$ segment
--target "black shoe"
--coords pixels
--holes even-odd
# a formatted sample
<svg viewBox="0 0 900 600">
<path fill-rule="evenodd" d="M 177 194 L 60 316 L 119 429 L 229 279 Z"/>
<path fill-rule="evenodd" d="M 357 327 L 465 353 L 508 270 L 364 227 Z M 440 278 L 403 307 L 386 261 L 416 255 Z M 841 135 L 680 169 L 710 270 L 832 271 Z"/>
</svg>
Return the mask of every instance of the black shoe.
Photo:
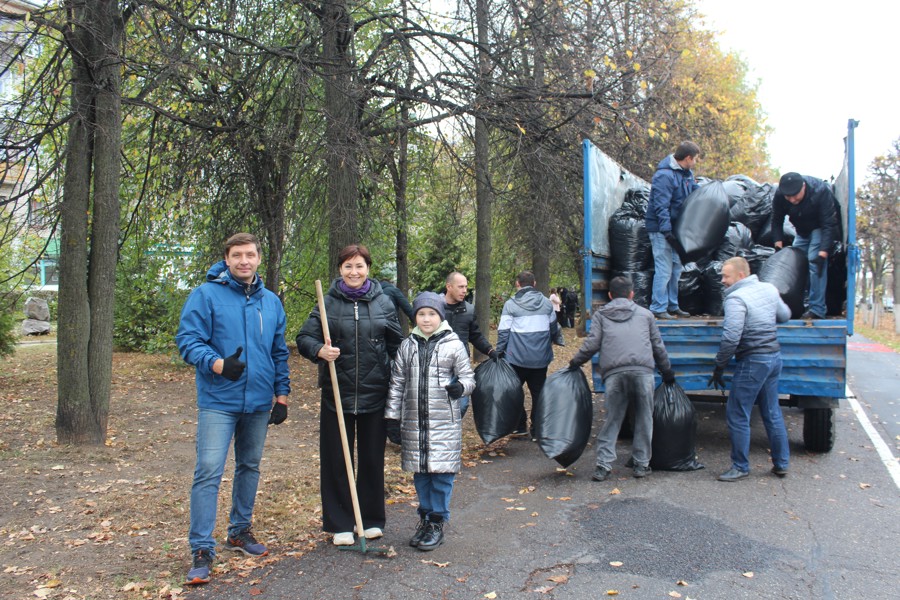
<svg viewBox="0 0 900 600">
<path fill-rule="evenodd" d="M 678 317 L 690 317 L 691 315 L 690 313 L 680 309 L 681 308 L 676 308 L 678 309 L 670 310 L 669 309 L 668 314 Z"/>
<path fill-rule="evenodd" d="M 648 466 L 645 466 L 637 464 L 633 468 L 633 476 L 636 478 L 643 478 L 648 476 L 652 473 L 652 469 Z"/>
<path fill-rule="evenodd" d="M 424 517 L 420 517 L 420 520 L 417 526 L 414 536 L 410 539 L 409 544 L 412 547 L 418 547 L 424 537 L 427 525 L 427 521 Z"/>
<path fill-rule="evenodd" d="M 429 551 L 433 550 L 442 544 L 444 538 L 443 529 L 444 523 L 442 517 L 432 517 L 426 521 L 425 530 L 421 539 L 418 544 L 417 548 L 421 551 Z"/>
<path fill-rule="evenodd" d="M 653 312 L 654 317 L 659 320 L 673 320 L 677 317 L 675 317 L 667 312 Z"/>
<path fill-rule="evenodd" d="M 611 473 L 610 469 L 601 466 L 597 466 L 593 475 L 592 476 L 592 480 L 600 482 L 605 481 L 608 479 Z"/>
<path fill-rule="evenodd" d="M 771 470 L 772 473 L 780 478 L 784 478 L 788 473 L 788 468 L 784 467 L 773 466 Z"/>
<path fill-rule="evenodd" d="M 267 548 L 254 537 L 250 529 L 247 529 L 232 537 L 231 535 L 226 540 L 224 546 L 227 549 L 238 551 L 250 556 L 265 556 L 269 553 Z"/>
<path fill-rule="evenodd" d="M 741 471 L 733 467 L 726 472 L 719 475 L 718 480 L 726 482 L 734 482 L 748 477 L 749 472 L 745 471 Z"/>
<path fill-rule="evenodd" d="M 186 585 L 198 585 L 210 582 L 210 570 L 214 560 L 215 556 L 211 550 L 205 549 L 198 549 L 193 553 L 192 562 L 192 566 L 187 575 L 185 582 Z"/>
<path fill-rule="evenodd" d="M 825 317 L 813 312 L 814 311 L 807 311 L 802 314 L 800 318 L 805 320 L 812 319 L 824 319 Z"/>
</svg>

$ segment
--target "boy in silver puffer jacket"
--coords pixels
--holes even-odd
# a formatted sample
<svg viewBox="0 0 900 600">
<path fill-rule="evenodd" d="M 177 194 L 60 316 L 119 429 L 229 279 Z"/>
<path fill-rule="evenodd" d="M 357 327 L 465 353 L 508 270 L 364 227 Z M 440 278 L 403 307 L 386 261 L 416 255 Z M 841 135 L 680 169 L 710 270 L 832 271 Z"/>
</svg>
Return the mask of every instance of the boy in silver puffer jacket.
<svg viewBox="0 0 900 600">
<path fill-rule="evenodd" d="M 414 472 L 414 482 L 419 500 L 419 523 L 409 545 L 424 551 L 433 550 L 443 542 L 443 525 L 449 518 L 449 504 L 455 477 L 461 466 L 462 432 L 459 398 L 471 394 L 475 386 L 474 375 L 466 349 L 445 320 L 445 303 L 440 296 L 430 291 L 418 294 L 413 304 L 416 327 L 402 343 L 393 365 L 385 419 L 400 421 L 402 469 Z"/>
</svg>

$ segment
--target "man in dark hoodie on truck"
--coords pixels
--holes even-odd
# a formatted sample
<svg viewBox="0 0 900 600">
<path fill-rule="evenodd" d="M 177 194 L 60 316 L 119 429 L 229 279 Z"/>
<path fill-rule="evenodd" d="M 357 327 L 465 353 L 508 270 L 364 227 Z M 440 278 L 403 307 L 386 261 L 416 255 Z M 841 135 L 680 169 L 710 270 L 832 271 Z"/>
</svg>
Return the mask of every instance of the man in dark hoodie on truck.
<svg viewBox="0 0 900 600">
<path fill-rule="evenodd" d="M 630 278 L 618 275 L 612 279 L 609 286 L 610 302 L 596 311 L 591 319 L 589 335 L 568 365 L 572 368 L 578 368 L 599 352 L 599 367 L 605 388 L 606 418 L 597 436 L 597 453 L 595 473 L 592 478 L 596 481 L 604 481 L 609 478 L 613 463 L 616 459 L 616 441 L 630 401 L 633 400 L 635 421 L 632 453 L 634 478 L 643 478 L 651 473 L 650 463 L 653 425 L 654 366 L 660 370 L 664 383 L 675 383 L 675 377 L 655 319 L 651 312 L 633 302 L 633 284 Z"/>
<path fill-rule="evenodd" d="M 551 301 L 535 288 L 535 275 L 529 271 L 523 271 L 518 275 L 515 283 L 517 291 L 514 296 L 505 302 L 498 326 L 498 337 L 496 351 L 507 360 L 516 372 L 521 382 L 527 384 L 532 400 L 532 417 L 536 414 L 535 409 L 547 376 L 547 368 L 553 360 L 552 340 L 558 339 L 559 329 Z M 513 435 L 528 435 L 527 414 L 523 408 L 519 424 Z M 534 439 L 534 424 L 532 419 L 531 430 Z"/>
<path fill-rule="evenodd" d="M 791 172 L 782 175 L 773 199 L 772 233 L 776 250 L 783 247 L 783 224 L 785 216 L 789 218 L 797 233 L 791 246 L 799 248 L 806 253 L 809 261 L 809 310 L 803 314 L 802 318 L 824 319 L 826 315 L 826 304 L 827 268 L 828 258 L 839 238 L 838 216 L 839 206 L 830 185 L 820 179 Z"/>
</svg>

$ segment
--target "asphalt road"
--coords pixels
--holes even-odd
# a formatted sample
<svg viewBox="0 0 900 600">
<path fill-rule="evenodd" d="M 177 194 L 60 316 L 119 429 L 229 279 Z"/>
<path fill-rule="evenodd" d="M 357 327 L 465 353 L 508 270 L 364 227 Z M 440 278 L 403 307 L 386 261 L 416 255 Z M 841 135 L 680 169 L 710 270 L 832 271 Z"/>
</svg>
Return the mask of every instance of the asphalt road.
<svg viewBox="0 0 900 600">
<path fill-rule="evenodd" d="M 784 480 L 771 476 L 762 422 L 754 415 L 750 478 L 736 483 L 719 483 L 714 477 L 731 465 L 722 405 L 698 404 L 697 452 L 706 469 L 688 473 L 658 472 L 643 480 L 634 480 L 623 466 L 629 455 L 628 442 L 619 442 L 620 455 L 611 480 L 600 484 L 590 480 L 594 462 L 592 445 L 566 473 L 529 441 L 511 441 L 505 452 L 459 474 L 445 544 L 430 554 L 406 546 L 417 519 L 410 505 L 390 506 L 384 544 L 397 550 L 394 558 L 337 549 L 325 543 L 301 557 L 288 557 L 257 572 L 250 581 L 221 577 L 187 595 L 191 598 L 299 599 L 304 598 L 403 599 L 557 598 L 700 599 L 892 599 L 898 597 L 897 545 L 900 538 L 900 492 L 848 402 L 837 411 L 837 443 L 831 454 L 808 454 L 802 445 L 802 412 L 785 408 L 792 453 L 791 473 Z M 850 361 L 851 386 L 867 412 L 887 401 L 887 411 L 878 407 L 878 430 L 886 433 L 896 424 L 896 406 L 899 355 L 853 349 Z M 595 411 L 599 416 L 603 400 L 595 397 Z"/>
</svg>

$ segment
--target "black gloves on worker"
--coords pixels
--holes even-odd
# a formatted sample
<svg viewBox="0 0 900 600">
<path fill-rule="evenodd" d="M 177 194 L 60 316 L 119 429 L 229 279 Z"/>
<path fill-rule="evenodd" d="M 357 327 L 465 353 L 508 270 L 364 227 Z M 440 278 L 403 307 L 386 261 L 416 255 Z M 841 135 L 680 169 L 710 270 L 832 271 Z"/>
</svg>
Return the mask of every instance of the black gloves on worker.
<svg viewBox="0 0 900 600">
<path fill-rule="evenodd" d="M 456 381 L 445 386 L 446 391 L 448 392 L 449 398 L 454 400 L 459 398 L 463 396 L 464 388 L 460 382 Z"/>
<path fill-rule="evenodd" d="M 573 370 L 576 369 L 580 369 L 582 365 L 574 360 L 570 360 L 568 364 L 568 368 Z"/>
<path fill-rule="evenodd" d="M 499 351 L 492 349 L 488 354 L 489 359 L 499 360 L 504 358 L 505 356 L 505 352 Z"/>
<path fill-rule="evenodd" d="M 386 431 L 389 441 L 395 444 L 401 444 L 401 425 L 398 419 L 385 418 Z"/>
<path fill-rule="evenodd" d="M 287 409 L 287 405 L 279 402 L 275 402 L 271 412 L 270 417 L 268 424 L 272 424 L 277 425 L 282 423 L 286 420 L 288 412 Z"/>
<path fill-rule="evenodd" d="M 241 377 L 247 364 L 239 360 L 239 359 L 244 349 L 239 346 L 234 354 L 225 358 L 222 369 L 221 375 L 226 378 L 232 381 L 236 381 Z"/>
<path fill-rule="evenodd" d="M 724 368 L 717 366 L 708 381 L 708 388 L 713 388 L 719 390 L 725 390 L 725 383 L 723 378 L 724 372 Z"/>
<path fill-rule="evenodd" d="M 685 253 L 684 249 L 681 244 L 674 235 L 673 231 L 669 231 L 662 234 L 667 242 L 679 256 L 683 263 L 686 262 L 685 257 Z"/>
<path fill-rule="evenodd" d="M 675 374 L 673 370 L 669 369 L 668 370 L 661 372 L 661 377 L 663 382 L 668 385 L 673 385 L 676 381 Z"/>
</svg>

